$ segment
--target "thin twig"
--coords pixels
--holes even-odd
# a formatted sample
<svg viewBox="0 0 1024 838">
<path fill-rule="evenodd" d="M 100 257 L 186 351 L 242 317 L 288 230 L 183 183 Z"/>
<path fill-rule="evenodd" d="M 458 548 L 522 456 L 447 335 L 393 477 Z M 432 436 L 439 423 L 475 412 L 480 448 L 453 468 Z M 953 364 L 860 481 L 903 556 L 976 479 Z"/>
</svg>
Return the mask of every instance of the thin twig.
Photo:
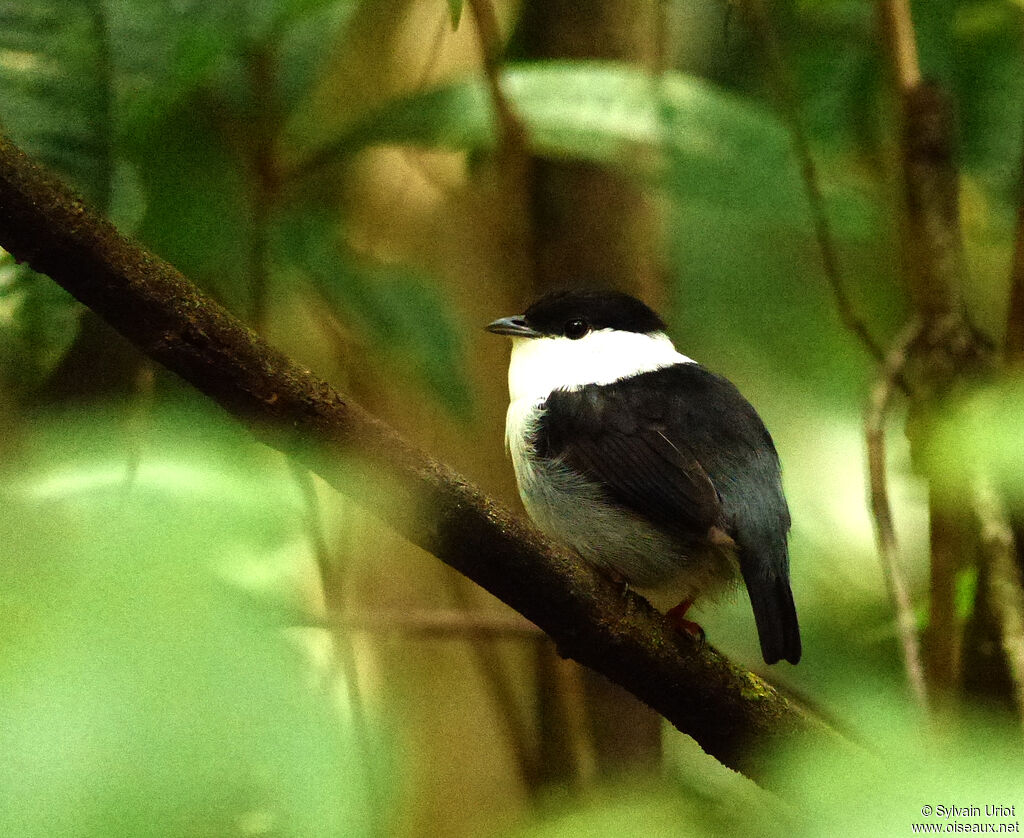
<svg viewBox="0 0 1024 838">
<path fill-rule="evenodd" d="M 151 423 L 155 389 L 155 364 L 147 358 L 140 359 L 133 381 L 133 391 L 128 414 L 126 418 L 127 458 L 123 487 L 126 492 L 131 491 L 135 484 L 143 458 L 145 437 Z"/>
<path fill-rule="evenodd" d="M 1013 260 L 1010 275 L 1010 287 L 1006 334 L 1004 342 L 1004 358 L 1008 367 L 1017 370 L 1024 368 L 1024 153 L 1022 153 L 1019 174 L 1017 217 Z"/>
<path fill-rule="evenodd" d="M 980 534 L 984 557 L 988 565 L 988 595 L 991 607 L 999 623 L 1001 640 L 1014 690 L 1019 719 L 1024 723 L 1024 591 L 1016 555 L 1017 547 L 1013 532 L 998 494 L 988 479 L 981 477 L 975 482 L 973 502 L 980 527 Z"/>
<path fill-rule="evenodd" d="M 882 28 L 888 42 L 888 52 L 893 76 L 901 93 L 916 89 L 922 82 L 915 35 L 909 0 L 879 0 Z"/>
<path fill-rule="evenodd" d="M 527 788 L 536 790 L 539 786 L 538 746 L 535 735 L 526 720 L 499 649 L 489 642 L 490 639 L 478 632 L 467 632 L 462 636 L 469 644 L 477 664 L 478 670 L 491 697 L 496 713 L 504 727 L 509 744 L 516 758 L 522 778 Z M 452 578 L 449 585 L 449 591 L 463 614 L 473 613 L 473 606 L 464 585 L 464 579 Z"/>
<path fill-rule="evenodd" d="M 502 89 L 500 79 L 502 44 L 500 28 L 491 0 L 468 0 L 474 19 L 478 36 L 484 72 L 491 98 L 499 122 L 500 136 L 499 143 L 507 148 L 514 148 L 527 154 L 524 129 Z"/>
<path fill-rule="evenodd" d="M 497 158 L 506 196 L 512 208 L 508 218 L 521 270 L 528 272 L 526 287 L 535 286 L 536 272 L 535 245 L 530 196 L 532 161 L 526 129 L 512 107 L 502 88 L 500 79 L 502 48 L 501 32 L 492 0 L 467 0 L 474 18 L 487 85 L 496 115 L 499 133 Z"/>
<path fill-rule="evenodd" d="M 895 612 L 897 632 L 902 652 L 909 685 L 916 701 L 922 708 L 926 706 L 927 696 L 916 624 L 910 599 L 898 558 L 898 547 L 888 494 L 885 449 L 885 423 L 898 378 L 903 373 L 914 347 L 924 333 L 924 323 L 919 319 L 913 319 L 900 333 L 886 357 L 872 390 L 865 420 L 871 504 L 875 524 L 880 559 L 887 590 Z"/>
<path fill-rule="evenodd" d="M 399 633 L 426 639 L 451 640 L 463 640 L 468 635 L 472 634 L 491 639 L 518 639 L 542 637 L 543 633 L 533 624 L 513 612 L 497 613 L 448 609 L 392 612 L 386 611 L 360 612 L 346 608 L 345 612 L 330 614 L 329 621 L 348 630 L 378 634 Z"/>
<path fill-rule="evenodd" d="M 103 0 L 89 0 L 85 5 L 86 13 L 91 17 L 93 28 L 93 42 L 98 48 L 93 69 L 97 74 L 96 85 L 99 94 L 89 110 L 98 121 L 97 168 L 93 175 L 100 189 L 94 194 L 98 209 L 105 213 L 109 212 L 114 188 L 114 164 L 115 119 L 114 114 L 115 76 L 109 20 Z"/>
<path fill-rule="evenodd" d="M 343 590 L 339 571 L 332 559 L 325 533 L 319 499 L 312 474 L 291 460 L 287 460 L 287 466 L 302 495 L 306 513 L 305 519 L 307 535 L 317 562 L 323 588 L 324 601 L 328 609 L 341 610 L 344 606 Z"/>
<path fill-rule="evenodd" d="M 883 347 L 872 335 L 865 321 L 856 311 L 843 280 L 837 248 L 828 217 L 825 201 L 809 141 L 799 113 L 799 99 L 786 60 L 780 39 L 762 0 L 744 0 L 744 4 L 762 44 L 778 109 L 790 133 L 794 151 L 799 163 L 823 270 L 834 297 L 838 314 L 844 326 L 856 336 L 875 360 L 881 364 L 885 358 Z M 900 374 L 895 382 L 906 393 L 908 386 Z"/>
<path fill-rule="evenodd" d="M 332 558 L 326 535 L 320 503 L 313 475 L 289 458 L 288 467 L 302 494 L 306 509 L 306 530 L 320 573 L 325 613 L 336 613 L 345 608 L 344 597 L 345 592 L 343 570 Z M 350 712 L 353 732 L 362 756 L 361 763 L 367 771 L 373 766 L 374 747 L 366 704 L 361 690 L 355 645 L 350 633 L 328 619 L 325 624 L 333 637 L 335 654 L 332 658 L 331 678 L 340 679 Z M 381 797 L 377 783 L 368 782 L 369 803 L 376 826 L 381 827 L 385 821 L 386 803 Z"/>
</svg>

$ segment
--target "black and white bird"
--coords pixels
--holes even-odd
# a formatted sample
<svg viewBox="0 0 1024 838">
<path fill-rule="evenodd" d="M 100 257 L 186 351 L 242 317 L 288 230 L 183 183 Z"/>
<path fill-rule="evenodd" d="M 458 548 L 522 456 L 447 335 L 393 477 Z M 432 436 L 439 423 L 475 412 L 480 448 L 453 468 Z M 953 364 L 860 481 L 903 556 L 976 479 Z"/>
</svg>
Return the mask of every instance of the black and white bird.
<svg viewBox="0 0 1024 838">
<path fill-rule="evenodd" d="M 486 330 L 512 338 L 506 439 L 524 506 L 537 527 L 599 566 L 611 569 L 661 607 L 667 602 L 680 603 L 669 612 L 679 623 L 694 598 L 724 592 L 742 576 L 749 594 L 764 659 L 769 665 L 783 659 L 795 664 L 801 657 L 801 640 L 789 578 L 788 536 L 790 516 L 781 485 L 780 465 L 773 441 L 756 411 L 732 383 L 678 352 L 665 333 L 665 324 L 647 305 L 628 295 L 606 291 L 568 291 L 543 296 L 520 315 L 495 320 Z"/>
</svg>

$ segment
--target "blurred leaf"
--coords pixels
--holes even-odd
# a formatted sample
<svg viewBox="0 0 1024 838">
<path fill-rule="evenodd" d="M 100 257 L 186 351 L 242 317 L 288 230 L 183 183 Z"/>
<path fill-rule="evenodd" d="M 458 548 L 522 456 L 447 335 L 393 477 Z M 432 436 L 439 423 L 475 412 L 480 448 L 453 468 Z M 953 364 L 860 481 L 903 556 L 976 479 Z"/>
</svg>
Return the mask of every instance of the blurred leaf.
<svg viewBox="0 0 1024 838">
<path fill-rule="evenodd" d="M 128 0 L 112 9 L 113 51 L 119 71 L 119 107 L 123 140 L 129 145 L 136 134 L 145 133 L 195 98 L 221 109 L 223 119 L 263 117 L 255 97 L 268 97 L 284 108 L 300 102 L 334 44 L 334 35 L 358 6 L 358 0 L 279 0 L 256 4 L 234 0 L 218 3 L 190 0 L 172 4 L 148 0 Z M 251 67 L 255 60 L 267 60 L 271 66 L 270 89 L 253 90 Z"/>
<path fill-rule="evenodd" d="M 110 5 L 111 52 L 114 65 L 118 70 L 117 105 L 119 140 L 124 147 L 130 149 L 137 134 L 146 135 L 152 125 L 166 118 L 166 114 L 191 93 L 194 85 L 203 83 L 217 60 L 216 43 L 210 39 L 206 49 L 198 49 L 202 42 L 192 31 L 205 26 L 203 10 L 188 1 L 172 4 L 149 0 L 127 0 Z M 182 48 L 182 43 L 190 43 L 197 48 L 194 53 Z"/>
<path fill-rule="evenodd" d="M 31 446 L 34 462 L 5 463 L 0 530 L 0 746 L 0 834 L 10 838 L 134 835 L 171 836 L 362 836 L 372 831 L 368 809 L 371 757 L 311 675 L 310 664 L 283 635 L 278 611 L 224 583 L 225 574 L 243 558 L 250 568 L 264 563 L 301 537 L 298 493 L 286 471 L 236 457 L 240 445 L 192 416 L 159 419 L 158 445 L 127 480 L 119 424 L 81 413 L 38 424 Z"/>
<path fill-rule="evenodd" d="M 838 762 L 833 749 L 806 749 L 781 762 L 778 775 L 785 784 L 785 798 L 800 815 L 796 829 L 781 834 L 810 836 L 842 834 L 858 838 L 912 833 L 914 824 L 937 825 L 944 832 L 1016 832 L 1020 814 L 1004 818 L 985 813 L 986 804 L 1013 806 L 1019 797 L 1019 779 L 1023 765 L 1015 731 L 988 720 L 979 723 L 961 719 L 932 736 L 919 729 L 919 719 L 908 716 L 904 697 L 892 694 L 883 684 L 869 684 L 855 687 L 864 719 L 874 719 L 870 730 L 862 730 L 859 740 L 871 742 L 870 748 L 859 752 L 850 751 Z M 977 806 L 980 814 L 951 815 L 947 808 L 953 805 L 960 807 Z M 864 687 L 877 690 L 871 697 Z"/>
<path fill-rule="evenodd" d="M 350 19 L 358 4 L 355 0 L 290 0 L 285 6 L 289 7 L 281 23 L 289 24 L 281 33 L 275 47 L 278 98 L 287 108 L 290 104 L 296 109 L 305 102 L 305 97 L 321 71 L 325 61 L 337 50 L 336 35 Z"/>
<path fill-rule="evenodd" d="M 323 215 L 293 215 L 280 223 L 277 230 L 276 252 L 280 269 L 296 268 L 312 279 L 330 303 L 341 321 L 354 326 L 365 336 L 381 359 L 416 378 L 458 419 L 468 419 L 472 411 L 472 400 L 463 360 L 463 346 L 445 298 L 424 275 L 409 266 L 372 264 L 360 260 L 336 245 L 335 222 Z"/>
<path fill-rule="evenodd" d="M 146 135 L 137 139 L 133 157 L 147 200 L 146 210 L 137 233 L 153 249 L 203 286 L 212 289 L 231 305 L 242 307 L 248 303 L 248 270 L 250 230 L 246 176 L 241 163 L 223 143 L 207 112 L 188 108 L 168 114 L 165 121 L 152 125 Z"/>
<path fill-rule="evenodd" d="M 1008 505 L 1017 510 L 1024 510 L 1024 435 L 1020 432 L 1024 424 L 1024 378 L 1017 377 L 999 381 L 978 389 L 952 404 L 940 421 L 927 453 L 927 468 L 948 476 L 957 485 L 972 481 L 975 476 L 966 468 L 975 469 L 991 477 L 1002 492 Z"/>
<path fill-rule="evenodd" d="M 669 184 L 680 200 L 707 202 L 729 207 L 738 215 L 753 211 L 803 224 L 807 221 L 803 193 L 786 130 L 767 109 L 693 78 L 672 72 L 657 80 L 636 67 L 608 62 L 545 62 L 508 66 L 503 73 L 503 87 L 513 107 L 526 126 L 530 144 L 536 153 L 556 159 L 578 159 L 619 167 L 638 176 L 658 179 L 666 174 L 666 162 L 671 161 Z M 387 143 L 458 149 L 493 148 L 496 138 L 491 103 L 483 81 L 472 80 L 393 101 L 317 154 L 315 164 L 372 144 Z M 847 191 L 838 194 L 850 212 L 864 214 L 863 200 Z"/>
<path fill-rule="evenodd" d="M 0 385 L 6 393 L 21 396 L 32 391 L 60 361 L 78 333 L 81 306 L 63 289 L 47 277 L 33 272 L 25 266 L 16 264 L 10 255 L 0 249 Z"/>
<path fill-rule="evenodd" d="M 585 838 L 638 834 L 638 823 L 648 838 L 687 836 L 694 838 L 731 838 L 738 835 L 797 838 L 839 835 L 867 838 L 915 833 L 914 824 L 924 824 L 939 832 L 1016 832 L 1020 821 L 1019 778 L 1024 764 L 1019 751 L 1017 731 L 994 724 L 960 722 L 931 737 L 918 731 L 919 719 L 908 717 L 905 698 L 893 694 L 885 682 L 865 681 L 851 685 L 862 719 L 873 719 L 872 728 L 858 730 L 853 738 L 870 746 L 850 744 L 839 754 L 833 745 L 772 754 L 774 795 L 761 790 L 745 779 L 726 770 L 677 736 L 667 738 L 670 760 L 677 751 L 687 751 L 680 764 L 668 777 L 640 782 L 621 781 L 598 788 L 580 800 L 549 804 L 527 825 L 510 833 L 517 838 L 553 838 L 570 835 Z M 988 814 L 985 805 L 1006 806 L 1005 814 Z M 951 807 L 977 807 L 976 812 L 952 814 Z"/>
<path fill-rule="evenodd" d="M 101 210 L 107 207 L 112 165 L 111 68 L 106 50 L 106 21 L 100 0 L 30 0 L 18 4 L 6 3 L 0 6 L 0 91 L 2 127 L 23 149 L 57 172 Z"/>
<path fill-rule="evenodd" d="M 956 96 L 961 141 L 966 164 L 981 176 L 999 199 L 1009 206 L 1015 206 L 1024 133 L 1021 115 L 1024 111 L 1024 73 L 1021 69 L 1021 57 L 1024 50 L 1024 7 L 1012 0 L 962 4 L 950 24 L 956 56 L 953 72 L 953 92 Z"/>
<path fill-rule="evenodd" d="M 463 0 L 447 0 L 448 9 L 451 21 L 452 29 L 457 30 L 459 26 L 463 10 Z"/>
<path fill-rule="evenodd" d="M 53 170 L 102 212 L 109 208 L 113 180 L 113 134 L 110 102 L 113 94 L 107 44 L 106 21 L 100 0 L 34 0 L 0 5 L 0 125 L 25 151 Z M 0 381 L 20 395 L 35 386 L 59 361 L 77 335 L 80 307 L 70 296 L 46 277 L 42 277 L 0 253 Z"/>
<path fill-rule="evenodd" d="M 814 139 L 828 148 L 862 152 L 872 155 L 880 153 L 882 140 L 879 129 L 878 98 L 885 82 L 883 65 L 878 59 L 877 26 L 873 7 L 855 0 L 804 1 L 796 3 L 795 13 L 776 26 L 785 44 L 785 57 L 793 72 L 801 119 Z"/>
<path fill-rule="evenodd" d="M 119 135 L 133 178 L 118 183 L 139 189 L 117 204 L 135 210 L 141 240 L 238 310 L 250 307 L 252 217 L 251 204 L 255 199 L 250 144 L 254 132 L 272 137 L 283 128 L 284 111 L 302 100 L 333 44 L 333 35 L 356 7 L 356 0 L 278 0 L 260 5 L 233 1 L 216 4 L 188 0 L 175 4 L 158 3 L 153 0 L 128 0 L 114 16 L 115 54 L 120 73 Z"/>
<path fill-rule="evenodd" d="M 597 61 L 588 62 L 544 62 L 507 66 L 501 80 L 511 103 L 528 128 L 530 143 L 539 153 L 556 157 L 575 157 L 642 170 L 650 168 L 650 163 L 636 157 L 638 150 L 675 146 L 681 153 L 712 161 L 730 156 L 734 133 L 746 138 L 752 133 L 777 148 L 786 146 L 785 132 L 768 113 L 694 78 L 671 73 L 656 85 L 647 73 L 629 65 Z M 476 79 L 398 99 L 363 121 L 331 147 L 337 153 L 349 153 L 372 143 L 394 143 L 453 148 L 493 148 L 496 136 L 491 104 L 484 82 Z M 683 133 L 665 137 L 659 116 L 659 104 L 678 117 Z"/>
</svg>

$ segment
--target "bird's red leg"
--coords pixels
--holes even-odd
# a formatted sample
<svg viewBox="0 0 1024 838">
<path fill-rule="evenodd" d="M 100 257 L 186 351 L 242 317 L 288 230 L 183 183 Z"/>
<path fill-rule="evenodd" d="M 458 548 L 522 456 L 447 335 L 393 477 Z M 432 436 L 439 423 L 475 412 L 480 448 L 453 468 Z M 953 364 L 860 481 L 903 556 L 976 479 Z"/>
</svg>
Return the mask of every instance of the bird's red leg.
<svg viewBox="0 0 1024 838">
<path fill-rule="evenodd" d="M 702 627 L 697 623 L 693 621 L 685 619 L 685 615 L 693 603 L 693 599 L 685 599 L 667 612 L 665 616 L 667 620 L 676 630 L 684 632 L 702 641 L 705 639 L 705 633 Z"/>
</svg>

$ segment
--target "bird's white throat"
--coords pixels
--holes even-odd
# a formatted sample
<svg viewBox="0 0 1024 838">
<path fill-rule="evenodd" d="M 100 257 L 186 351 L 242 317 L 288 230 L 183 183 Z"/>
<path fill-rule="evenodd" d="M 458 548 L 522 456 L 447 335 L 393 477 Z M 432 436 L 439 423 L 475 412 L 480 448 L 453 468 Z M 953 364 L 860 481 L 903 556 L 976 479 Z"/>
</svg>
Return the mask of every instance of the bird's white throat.
<svg viewBox="0 0 1024 838">
<path fill-rule="evenodd" d="M 577 340 L 565 337 L 513 338 L 509 374 L 510 399 L 513 403 L 525 399 L 529 401 L 546 398 L 548 394 L 557 389 L 575 390 L 590 384 L 609 384 L 624 378 L 682 363 L 695 363 L 692 359 L 678 352 L 666 334 L 659 332 L 650 334 L 604 329 L 592 332 Z"/>
</svg>

